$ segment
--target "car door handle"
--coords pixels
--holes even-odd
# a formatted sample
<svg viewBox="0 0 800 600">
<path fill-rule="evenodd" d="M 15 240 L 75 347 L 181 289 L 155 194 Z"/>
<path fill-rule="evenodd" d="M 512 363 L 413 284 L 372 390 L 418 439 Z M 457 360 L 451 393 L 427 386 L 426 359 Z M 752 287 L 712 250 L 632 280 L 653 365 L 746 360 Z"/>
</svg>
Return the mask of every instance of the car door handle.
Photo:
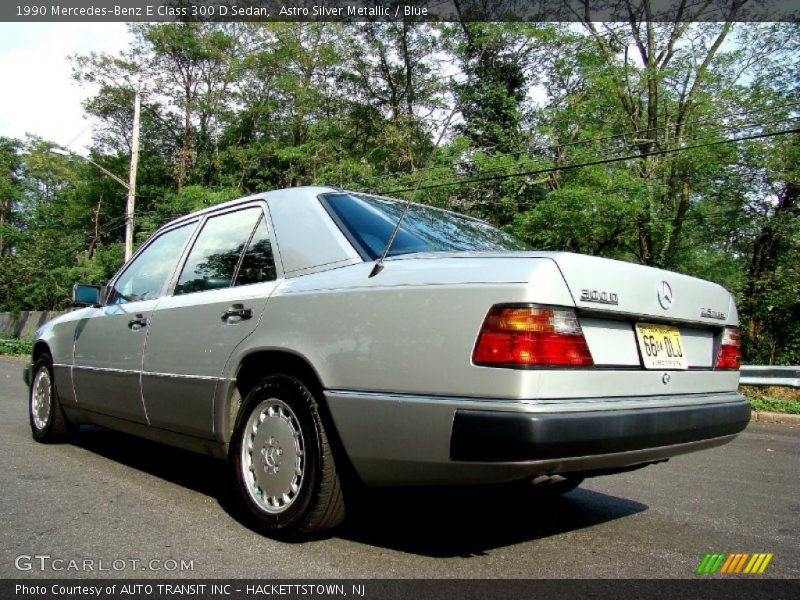
<svg viewBox="0 0 800 600">
<path fill-rule="evenodd" d="M 241 304 L 233 304 L 229 309 L 222 313 L 221 317 L 223 321 L 229 321 L 234 317 L 238 317 L 238 320 L 244 320 L 252 318 L 253 312 L 251 308 L 246 308 Z"/>
<path fill-rule="evenodd" d="M 148 326 L 148 320 L 141 314 L 137 314 L 134 318 L 129 321 L 128 326 L 131 330 L 137 331 L 142 328 Z"/>
</svg>

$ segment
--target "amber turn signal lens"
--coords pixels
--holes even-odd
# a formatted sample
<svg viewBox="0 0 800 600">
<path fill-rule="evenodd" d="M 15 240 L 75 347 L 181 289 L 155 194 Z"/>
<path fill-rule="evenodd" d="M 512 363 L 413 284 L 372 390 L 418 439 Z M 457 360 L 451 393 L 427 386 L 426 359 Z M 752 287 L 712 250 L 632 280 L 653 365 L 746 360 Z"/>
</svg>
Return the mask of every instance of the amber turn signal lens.
<svg viewBox="0 0 800 600">
<path fill-rule="evenodd" d="M 473 362 L 478 365 L 493 366 L 565 366 L 582 367 L 593 366 L 593 361 L 575 313 L 572 309 L 549 307 L 517 307 L 497 306 L 491 308 L 484 321 L 473 354 Z"/>
</svg>

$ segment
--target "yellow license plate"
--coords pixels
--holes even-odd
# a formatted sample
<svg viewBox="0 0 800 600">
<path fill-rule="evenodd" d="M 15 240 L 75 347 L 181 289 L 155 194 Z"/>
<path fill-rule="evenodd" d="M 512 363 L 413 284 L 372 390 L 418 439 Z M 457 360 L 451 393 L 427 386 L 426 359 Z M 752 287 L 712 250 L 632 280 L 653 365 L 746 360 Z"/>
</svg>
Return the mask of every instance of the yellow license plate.
<svg viewBox="0 0 800 600">
<path fill-rule="evenodd" d="M 689 369 L 679 329 L 671 326 L 641 323 L 635 325 L 637 340 L 645 369 L 661 369 L 684 370 Z"/>
</svg>

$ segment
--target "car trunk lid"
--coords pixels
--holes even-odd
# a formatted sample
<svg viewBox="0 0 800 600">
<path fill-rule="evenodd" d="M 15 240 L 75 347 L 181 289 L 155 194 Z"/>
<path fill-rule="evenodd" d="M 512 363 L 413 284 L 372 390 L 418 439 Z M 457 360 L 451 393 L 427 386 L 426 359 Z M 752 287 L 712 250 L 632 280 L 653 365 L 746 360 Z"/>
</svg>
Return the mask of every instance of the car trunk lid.
<svg viewBox="0 0 800 600">
<path fill-rule="evenodd" d="M 609 259 L 565 253 L 553 253 L 552 258 L 557 264 L 568 286 L 577 308 L 594 312 L 639 317 L 651 317 L 659 321 L 716 325 L 739 324 L 732 305 L 730 293 L 719 285 L 689 276 L 654 268 Z"/>
<path fill-rule="evenodd" d="M 430 258 L 447 256 L 453 258 L 518 259 L 523 258 L 550 259 L 556 264 L 577 310 L 578 317 L 595 365 L 599 367 L 620 367 L 628 369 L 646 369 L 642 344 L 637 337 L 637 326 L 664 325 L 675 327 L 680 335 L 678 341 L 686 360 L 679 366 L 665 366 L 664 370 L 679 369 L 713 369 L 719 348 L 719 339 L 724 327 L 738 325 L 738 316 L 730 293 L 719 285 L 689 276 L 655 268 L 609 259 L 562 252 L 513 252 L 503 253 L 463 252 L 459 253 L 433 253 L 426 255 L 411 255 L 407 258 Z M 538 295 L 535 290 L 542 284 L 534 278 L 530 283 L 534 300 Z"/>
</svg>

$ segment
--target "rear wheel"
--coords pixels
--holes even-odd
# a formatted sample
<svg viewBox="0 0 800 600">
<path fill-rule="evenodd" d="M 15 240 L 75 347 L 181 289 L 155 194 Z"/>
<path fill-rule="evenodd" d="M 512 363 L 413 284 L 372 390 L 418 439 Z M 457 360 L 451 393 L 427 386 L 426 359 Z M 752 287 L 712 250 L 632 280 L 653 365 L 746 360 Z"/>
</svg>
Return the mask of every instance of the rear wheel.
<svg viewBox="0 0 800 600">
<path fill-rule="evenodd" d="M 71 426 L 62 412 L 55 385 L 52 358 L 47 354 L 42 354 L 34 365 L 32 381 L 29 392 L 29 413 L 32 436 L 36 441 L 45 443 L 63 441 L 71 430 Z"/>
<path fill-rule="evenodd" d="M 260 528 L 270 535 L 289 539 L 309 536 L 332 529 L 344 520 L 344 500 L 334 458 L 322 420 L 317 400 L 311 391 L 298 378 L 283 375 L 265 377 L 246 395 L 237 419 L 231 451 L 231 456 L 240 497 L 249 514 Z"/>
</svg>

